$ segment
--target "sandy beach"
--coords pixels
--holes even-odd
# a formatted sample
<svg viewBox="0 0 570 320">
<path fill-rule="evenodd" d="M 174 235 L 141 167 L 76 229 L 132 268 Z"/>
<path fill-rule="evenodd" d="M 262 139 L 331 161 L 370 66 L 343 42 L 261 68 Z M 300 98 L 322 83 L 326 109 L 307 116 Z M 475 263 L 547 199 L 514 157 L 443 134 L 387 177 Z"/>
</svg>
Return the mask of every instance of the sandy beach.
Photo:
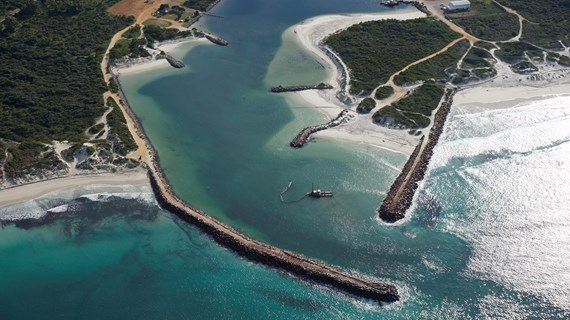
<svg viewBox="0 0 570 320">
<path fill-rule="evenodd" d="M 293 101 L 299 99 L 316 107 L 330 119 L 335 118 L 340 111 L 344 110 L 347 106 L 337 99 L 335 95 L 340 88 L 339 71 L 333 62 L 321 49 L 319 45 L 326 36 L 355 24 L 368 21 L 387 19 L 393 19 L 404 20 L 425 17 L 425 14 L 413 8 L 393 12 L 385 12 L 369 14 L 331 15 L 320 16 L 306 20 L 285 31 L 294 33 L 301 44 L 325 64 L 330 74 L 328 83 L 333 86 L 334 90 L 318 91 L 310 90 L 291 93 Z M 355 143 L 363 143 L 405 154 L 410 154 L 417 143 L 418 137 L 409 135 L 407 131 L 390 129 L 373 124 L 369 115 L 360 115 L 354 112 L 352 120 L 346 124 L 319 132 L 313 137 L 340 140 Z M 348 68 L 341 62 L 345 70 Z"/>
<path fill-rule="evenodd" d="M 530 86 L 528 83 L 524 84 L 507 82 L 500 80 L 493 81 L 485 84 L 460 91 L 454 96 L 454 107 L 461 107 L 463 111 L 470 112 L 475 112 L 482 109 L 490 109 L 509 108 L 524 102 L 543 99 L 548 96 L 565 95 L 570 95 L 570 79 L 565 81 L 559 81 L 558 83 L 540 87 Z"/>
<path fill-rule="evenodd" d="M 106 173 L 96 174 L 76 175 L 37 182 L 0 190 L 0 208 L 40 197 L 52 192 L 56 192 L 70 190 L 83 186 L 93 186 L 97 185 L 118 186 L 124 185 L 139 186 L 148 186 L 149 182 L 146 169 L 138 169 L 136 170 L 120 173 Z"/>
<path fill-rule="evenodd" d="M 152 60 L 141 60 L 140 62 L 136 62 L 123 65 L 113 66 L 112 69 L 113 73 L 117 75 L 132 74 L 140 73 L 163 68 L 171 68 L 170 64 L 164 59 L 159 59 L 157 60 L 153 58 Z M 155 50 L 153 50 L 153 55 L 163 51 L 168 54 L 170 54 L 180 59 L 184 57 L 176 55 L 176 49 L 183 45 L 191 44 L 200 45 L 207 45 L 212 43 L 204 38 L 196 38 L 190 37 L 184 39 L 162 42 L 155 46 Z M 184 52 L 184 54 L 188 53 L 191 49 Z"/>
</svg>

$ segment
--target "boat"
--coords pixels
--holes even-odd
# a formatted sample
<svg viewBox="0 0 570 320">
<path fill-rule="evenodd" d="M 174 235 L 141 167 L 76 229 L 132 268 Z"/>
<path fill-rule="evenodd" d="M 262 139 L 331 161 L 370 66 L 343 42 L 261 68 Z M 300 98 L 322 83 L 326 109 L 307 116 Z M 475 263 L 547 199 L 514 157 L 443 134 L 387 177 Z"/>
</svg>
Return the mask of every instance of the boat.
<svg viewBox="0 0 570 320">
<path fill-rule="evenodd" d="M 333 195 L 333 193 L 329 191 L 324 191 L 320 189 L 314 189 L 314 187 L 312 187 L 312 190 L 309 194 L 308 192 L 308 196 L 316 198 L 327 197 L 332 197 Z"/>
</svg>

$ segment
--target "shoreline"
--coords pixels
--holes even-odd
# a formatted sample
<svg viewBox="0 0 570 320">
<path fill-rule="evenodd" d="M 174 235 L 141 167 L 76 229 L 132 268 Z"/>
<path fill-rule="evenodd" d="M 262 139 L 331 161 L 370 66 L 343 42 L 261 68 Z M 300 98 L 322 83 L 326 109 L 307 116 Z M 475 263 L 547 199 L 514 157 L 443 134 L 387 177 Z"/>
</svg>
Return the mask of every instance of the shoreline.
<svg viewBox="0 0 570 320">
<path fill-rule="evenodd" d="M 166 59 L 157 59 L 153 57 L 152 59 L 128 62 L 120 65 L 111 66 L 111 74 L 116 76 L 123 75 L 128 75 L 140 73 L 163 68 L 172 68 Z M 190 44 L 197 45 L 207 45 L 212 43 L 204 38 L 190 37 L 182 39 L 162 42 L 155 46 L 155 51 L 163 51 L 168 54 L 172 53 L 173 51 L 181 46 Z M 185 54 L 191 51 L 193 49 L 189 49 Z"/>
<path fill-rule="evenodd" d="M 547 97 L 562 95 L 570 95 L 570 79 L 541 87 L 532 86 L 528 83 L 513 83 L 502 81 L 495 81 L 483 84 L 479 86 L 471 87 L 458 91 L 455 96 L 453 108 L 461 108 L 464 110 L 470 109 L 474 112 L 483 109 L 499 109 L 512 108 L 519 104 L 536 100 L 541 100 Z"/>
<path fill-rule="evenodd" d="M 341 85 L 350 81 L 348 70 L 347 66 L 340 59 L 340 64 L 344 70 L 340 71 L 338 67 L 327 54 L 324 48 L 320 45 L 324 38 L 331 34 L 355 24 L 363 22 L 387 19 L 407 20 L 424 17 L 427 15 L 412 7 L 394 12 L 390 11 L 375 13 L 340 15 L 326 15 L 313 17 L 291 27 L 285 31 L 294 34 L 297 41 L 308 51 L 324 64 L 329 73 L 326 83 L 332 86 L 333 90 L 317 91 L 313 90 L 303 91 L 286 94 L 292 101 L 301 101 L 319 110 L 329 120 L 334 119 L 340 112 L 356 105 L 354 102 L 348 105 L 340 101 L 337 97 L 338 92 L 344 90 Z M 361 115 L 351 110 L 352 119 L 343 125 L 314 133 L 313 137 L 359 144 L 366 144 L 398 153 L 408 155 L 412 153 L 420 138 L 408 134 L 406 130 L 398 130 L 386 128 L 376 125 L 365 115 Z"/>
<path fill-rule="evenodd" d="M 53 178 L 46 180 L 32 182 L 7 188 L 0 190 L 0 208 L 6 207 L 23 202 L 39 198 L 50 193 L 71 190 L 82 186 L 105 185 L 121 186 L 125 185 L 136 186 L 150 186 L 145 169 L 140 168 L 130 171 L 113 173 L 109 172 L 105 173 L 93 173 L 79 174 Z"/>
<path fill-rule="evenodd" d="M 446 116 L 453 110 L 468 113 L 484 112 L 490 110 L 511 109 L 534 102 L 548 99 L 559 96 L 570 96 L 569 80 L 561 80 L 543 87 L 533 86 L 529 83 L 497 80 L 491 82 L 468 88 L 452 93 L 444 104 L 444 109 L 437 113 L 434 128 L 430 133 L 425 147 L 421 151 L 418 144 L 417 152 L 412 154 L 401 172 L 392 185 L 377 211 L 379 220 L 388 225 L 398 225 L 400 221 L 409 217 L 414 209 L 418 194 L 416 190 L 424 179 L 425 174 L 429 171 L 429 161 L 433 153 L 433 149 L 437 144 L 441 134 L 445 131 Z"/>
</svg>

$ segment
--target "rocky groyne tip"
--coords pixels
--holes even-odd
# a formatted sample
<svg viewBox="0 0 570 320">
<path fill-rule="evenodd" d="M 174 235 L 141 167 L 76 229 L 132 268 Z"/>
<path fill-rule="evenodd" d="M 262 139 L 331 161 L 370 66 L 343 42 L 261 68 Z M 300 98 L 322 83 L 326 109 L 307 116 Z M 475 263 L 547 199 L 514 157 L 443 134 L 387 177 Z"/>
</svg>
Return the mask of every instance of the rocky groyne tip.
<svg viewBox="0 0 570 320">
<path fill-rule="evenodd" d="M 451 107 L 456 89 L 448 89 L 445 94 L 443 101 L 434 118 L 434 123 L 426 143 L 423 136 L 414 150 L 401 172 L 392 185 L 383 202 L 378 210 L 379 217 L 385 222 L 392 223 L 404 218 L 406 212 L 412 204 L 413 198 L 419 181 L 423 180 L 428 167 L 429 161 L 433 153 L 433 150 L 438 141 L 443 130 L 446 119 Z"/>
</svg>

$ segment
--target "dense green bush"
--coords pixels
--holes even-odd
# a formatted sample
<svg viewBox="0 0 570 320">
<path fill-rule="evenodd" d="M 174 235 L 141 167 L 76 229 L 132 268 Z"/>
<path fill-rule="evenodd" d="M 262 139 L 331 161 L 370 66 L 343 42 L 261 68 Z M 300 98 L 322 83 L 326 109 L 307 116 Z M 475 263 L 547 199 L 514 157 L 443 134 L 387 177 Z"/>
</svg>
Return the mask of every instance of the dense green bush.
<svg viewBox="0 0 570 320">
<path fill-rule="evenodd" d="M 107 104 L 114 109 L 107 115 L 107 123 L 110 128 L 109 133 L 110 139 L 117 138 L 118 141 L 115 141 L 114 147 L 113 151 L 123 156 L 124 156 L 129 152 L 137 149 L 137 146 L 130 132 L 126 123 L 126 120 L 121 110 L 112 98 L 108 98 Z"/>
<path fill-rule="evenodd" d="M 154 25 L 147 25 L 144 29 L 145 37 L 150 41 L 163 41 L 175 39 L 185 37 L 191 35 L 191 31 L 180 31 L 174 28 L 164 28 Z"/>
<path fill-rule="evenodd" d="M 392 105 L 398 109 L 404 111 L 420 113 L 427 116 L 431 116 L 432 111 L 437 107 L 443 95 L 444 91 L 442 86 L 431 84 L 424 84 L 416 89 L 410 94 L 396 102 Z"/>
<path fill-rule="evenodd" d="M 394 93 L 394 89 L 390 86 L 382 86 L 378 88 L 375 93 L 375 98 L 379 100 L 387 99 L 389 97 Z"/>
<path fill-rule="evenodd" d="M 463 27 L 465 31 L 481 39 L 494 41 L 507 40 L 517 35 L 519 30 L 519 25 L 518 18 L 513 14 L 508 13 L 495 3 L 490 0 L 471 0 L 471 8 L 469 12 L 450 14 L 449 16 L 453 22 Z"/>
<path fill-rule="evenodd" d="M 447 51 L 421 63 L 413 66 L 395 77 L 394 82 L 398 85 L 420 81 L 432 80 L 445 82 L 449 79 L 450 75 L 456 72 L 456 64 L 469 48 L 469 42 L 466 40 L 462 40 L 447 50 Z"/>
<path fill-rule="evenodd" d="M 68 140 L 75 141 L 81 138 L 84 132 L 103 111 L 102 95 L 106 88 L 101 78 L 100 63 L 104 52 L 112 35 L 130 22 L 128 18 L 111 16 L 105 12 L 105 6 L 111 2 L 90 0 L 70 1 L 15 1 L 5 0 L 0 6 L 0 13 L 15 6 L 23 10 L 14 17 L 16 25 L 10 30 L 4 28 L 0 35 L 0 86 L 2 90 L 0 94 L 0 138 L 21 141 L 33 140 L 43 142 L 49 142 L 53 140 Z"/>
<path fill-rule="evenodd" d="M 205 11 L 210 5 L 216 1 L 217 0 L 187 0 L 184 4 L 184 6 L 201 11 Z"/>
<path fill-rule="evenodd" d="M 39 168 L 51 169 L 63 166 L 53 151 L 46 149 L 42 143 L 49 143 L 54 140 L 78 142 L 84 139 L 84 131 L 104 112 L 102 95 L 107 89 L 102 79 L 100 62 L 112 36 L 132 22 L 131 18 L 111 16 L 105 11 L 116 0 L 2 0 L 0 4 L 0 108 L 0 139 L 6 139 L 4 144 L 10 154 L 10 160 L 6 165 L 6 174 L 11 177 Z"/>
<path fill-rule="evenodd" d="M 333 49 L 347 65 L 351 71 L 351 94 L 369 94 L 379 85 L 386 82 L 391 75 L 407 65 L 439 50 L 460 36 L 452 31 L 443 23 L 433 18 L 421 18 L 406 21 L 390 20 L 371 21 L 354 25 L 344 30 L 334 34 L 325 39 L 325 44 Z"/>
<path fill-rule="evenodd" d="M 463 63 L 464 66 L 470 68 L 474 68 L 491 67 L 489 60 L 493 61 L 495 60 L 489 52 L 483 49 L 477 48 L 478 47 L 473 47 L 464 58 Z"/>
<path fill-rule="evenodd" d="M 117 42 L 114 47 L 110 50 L 109 55 L 109 59 L 117 59 L 126 57 L 131 58 L 147 57 L 151 54 L 143 47 L 146 43 L 145 39 L 140 39 L 122 39 Z"/>
<path fill-rule="evenodd" d="M 372 110 L 376 107 L 376 103 L 375 100 L 369 97 L 365 98 L 359 103 L 359 104 L 356 110 L 358 113 L 365 114 L 369 113 Z"/>
<path fill-rule="evenodd" d="M 500 59 L 510 64 L 516 63 L 520 61 L 526 60 L 525 51 L 531 55 L 538 54 L 542 52 L 542 50 L 530 44 L 523 42 L 510 42 L 506 43 L 499 43 L 500 49 L 495 51 L 495 55 Z"/>
<path fill-rule="evenodd" d="M 534 0 L 498 0 L 498 2 L 514 10 L 530 21 L 524 23 L 522 40 L 530 42 L 543 48 L 561 50 L 562 48 L 558 41 L 561 40 L 566 46 L 570 46 L 570 20 L 569 16 L 570 8 L 570 0 L 542 0 L 538 2 Z"/>
<path fill-rule="evenodd" d="M 387 106 L 374 113 L 373 117 L 373 121 L 379 124 L 386 124 L 387 119 L 393 120 L 392 124 L 403 128 L 409 129 L 424 128 L 430 125 L 430 121 L 429 117 L 434 109 L 436 109 L 444 93 L 443 87 L 433 84 L 426 83 L 416 89 L 408 95 L 389 106 Z"/>
<path fill-rule="evenodd" d="M 396 76 L 394 82 L 398 85 L 420 81 L 432 80 L 445 82 L 449 79 L 449 75 L 456 71 L 457 62 L 469 48 L 469 41 L 463 39 L 445 52 L 412 67 Z"/>
<path fill-rule="evenodd" d="M 90 128 L 89 127 L 88 133 L 92 135 L 94 135 L 98 133 L 102 130 L 103 130 L 104 126 L 105 126 L 104 123 L 100 123 L 96 125 L 95 125 Z"/>
</svg>

